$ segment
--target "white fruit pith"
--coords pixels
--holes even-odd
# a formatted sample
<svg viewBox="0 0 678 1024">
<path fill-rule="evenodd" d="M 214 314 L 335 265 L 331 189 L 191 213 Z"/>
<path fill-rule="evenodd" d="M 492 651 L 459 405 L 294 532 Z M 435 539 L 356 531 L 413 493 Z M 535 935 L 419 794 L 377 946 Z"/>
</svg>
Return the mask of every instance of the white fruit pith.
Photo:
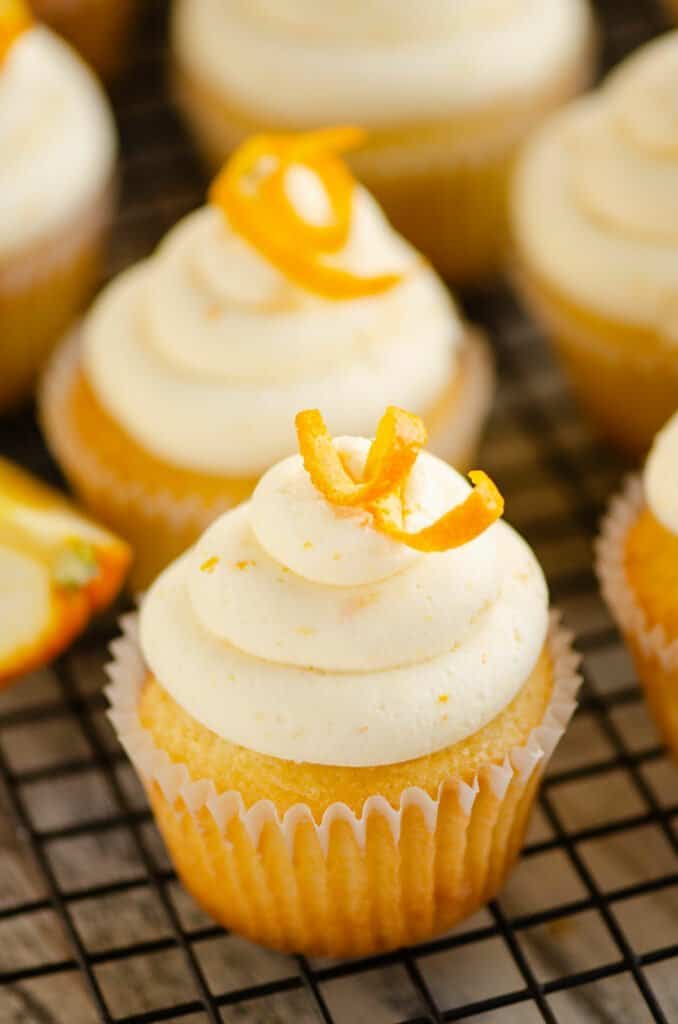
<svg viewBox="0 0 678 1024">
<path fill-rule="evenodd" d="M 27 553 L 0 543 L 0 668 L 24 649 L 32 648 L 41 636 L 49 632 L 52 616 L 52 586 L 48 566 Z"/>
</svg>

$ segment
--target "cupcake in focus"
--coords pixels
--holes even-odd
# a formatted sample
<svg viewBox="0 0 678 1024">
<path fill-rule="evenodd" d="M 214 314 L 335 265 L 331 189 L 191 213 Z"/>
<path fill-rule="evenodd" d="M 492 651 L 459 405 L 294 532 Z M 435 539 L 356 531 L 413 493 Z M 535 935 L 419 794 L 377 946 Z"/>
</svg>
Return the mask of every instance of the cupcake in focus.
<svg viewBox="0 0 678 1024">
<path fill-rule="evenodd" d="M 112 114 L 95 79 L 69 47 L 47 29 L 32 22 L 26 7 L 18 0 L 0 2 L 0 410 L 25 398 L 50 348 L 68 326 L 91 293 L 99 277 L 104 243 L 111 213 L 116 144 Z"/>
<path fill-rule="evenodd" d="M 135 546 L 137 557 L 133 579 L 141 587 L 191 542 L 217 514 L 247 498 L 262 472 L 295 449 L 293 421 L 296 410 L 322 401 L 333 430 L 366 434 L 388 401 L 397 401 L 429 416 L 437 453 L 463 466 L 470 458 L 493 394 L 492 364 L 484 341 L 464 323 L 442 283 L 421 256 L 393 231 L 369 193 L 355 184 L 336 152 L 360 138 L 355 129 L 338 129 L 298 136 L 256 137 L 242 146 L 213 184 L 209 204 L 180 221 L 152 257 L 123 274 L 103 291 L 82 325 L 66 340 L 47 373 L 42 394 L 42 416 L 48 443 L 84 502 Z"/>
<path fill-rule="evenodd" d="M 641 478 L 631 478 L 622 495 L 614 499 L 603 523 L 597 550 L 597 568 L 604 596 L 623 634 L 633 658 L 651 710 L 664 739 L 674 755 L 678 756 L 678 415 L 674 415 L 655 440 Z"/>
<path fill-rule="evenodd" d="M 308 130 L 327 123 L 358 120 L 371 136 L 352 159 L 357 176 L 372 190 L 395 225 L 455 283 L 477 279 L 498 269 L 506 244 L 506 191 L 516 148 L 544 115 L 576 93 L 590 80 L 594 31 L 588 0 L 430 0 L 422 6 L 407 0 L 365 0 L 360 4 L 331 0 L 234 0 L 175 0 L 172 30 L 177 100 L 208 164 L 215 167 L 252 131 Z"/>
<path fill-rule="evenodd" d="M 497 892 L 518 855 L 540 776 L 573 710 L 578 679 L 568 639 L 549 618 L 547 589 L 539 565 L 526 543 L 500 519 L 504 501 L 484 473 L 472 473 L 473 489 L 456 470 L 420 449 L 426 438 L 419 418 L 389 407 L 372 442 L 353 436 L 332 440 L 317 410 L 296 417 L 301 455 L 288 457 L 263 476 L 250 501 L 215 521 L 194 547 L 159 576 L 115 647 L 109 692 L 114 726 L 144 781 L 161 831 L 184 884 L 203 907 L 225 926 L 274 948 L 337 956 L 365 954 L 421 940 L 453 926 Z"/>
<path fill-rule="evenodd" d="M 614 71 L 602 88 L 557 115 L 538 132 L 519 163 L 513 199 L 514 229 L 519 266 L 518 280 L 527 304 L 553 340 L 584 407 L 602 433 L 633 456 L 645 453 L 657 431 L 678 405 L 678 259 L 678 33 L 669 33 L 641 49 Z"/>
<path fill-rule="evenodd" d="M 38 17 L 44 20 L 49 27 L 69 41 L 101 76 L 107 79 L 119 71 L 128 52 L 130 38 L 138 10 L 138 0 L 29 0 L 30 5 Z"/>
</svg>

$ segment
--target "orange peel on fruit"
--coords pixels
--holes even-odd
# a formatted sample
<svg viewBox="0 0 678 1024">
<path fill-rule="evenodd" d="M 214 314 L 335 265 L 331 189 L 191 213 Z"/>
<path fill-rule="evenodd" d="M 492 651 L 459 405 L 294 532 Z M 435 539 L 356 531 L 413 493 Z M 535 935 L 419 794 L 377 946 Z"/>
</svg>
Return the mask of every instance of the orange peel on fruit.
<svg viewBox="0 0 678 1024">
<path fill-rule="evenodd" d="M 33 25 L 33 19 L 30 11 L 23 0 L 0 0 L 0 67 L 8 55 L 12 47 L 19 37 Z"/>
<path fill-rule="evenodd" d="M 306 469 L 316 489 L 331 503 L 340 506 L 361 507 L 371 514 L 374 528 L 393 539 L 421 552 L 441 552 L 464 545 L 477 537 L 503 515 L 504 499 L 496 486 L 486 473 L 476 470 L 468 474 L 475 487 L 465 500 L 427 527 L 413 533 L 403 529 L 403 488 L 426 439 L 426 430 L 420 418 L 395 407 L 389 407 L 380 422 L 365 463 L 362 480 L 356 481 L 349 471 L 318 410 L 307 410 L 298 414 L 295 420 L 300 451 Z"/>
<path fill-rule="evenodd" d="M 220 208 L 236 231 L 290 280 L 307 290 L 333 300 L 355 299 L 376 295 L 388 290 L 402 280 L 399 273 L 388 273 L 363 277 L 329 263 L 323 258 L 339 251 L 347 242 L 351 227 L 355 181 L 339 154 L 360 145 L 365 133 L 354 126 L 340 126 L 301 134 L 260 135 L 250 138 L 239 147 L 213 182 L 209 192 L 209 201 Z M 327 223 L 315 224 L 303 218 L 287 192 L 287 175 L 293 165 L 301 165 L 315 174 L 325 193 L 329 208 Z"/>
<path fill-rule="evenodd" d="M 61 652 L 85 628 L 93 614 L 107 606 L 119 592 L 131 560 L 131 552 L 126 544 L 82 515 L 61 496 L 6 460 L 0 458 L 0 687 L 46 663 Z"/>
<path fill-rule="evenodd" d="M 379 423 L 376 436 L 369 450 L 362 481 L 356 482 L 349 472 L 328 431 L 321 414 L 318 410 L 309 410 L 299 413 L 295 420 L 300 450 L 306 469 L 314 485 L 331 503 L 346 506 L 364 506 L 385 497 L 399 487 L 408 475 L 426 438 L 425 427 L 420 418 L 395 407 L 389 407 Z"/>
</svg>

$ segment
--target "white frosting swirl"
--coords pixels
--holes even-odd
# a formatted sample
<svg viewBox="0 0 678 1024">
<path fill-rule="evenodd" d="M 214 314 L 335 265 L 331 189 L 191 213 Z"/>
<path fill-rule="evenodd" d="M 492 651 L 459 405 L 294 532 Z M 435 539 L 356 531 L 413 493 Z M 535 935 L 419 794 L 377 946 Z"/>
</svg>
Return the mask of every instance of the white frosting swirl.
<svg viewBox="0 0 678 1024">
<path fill-rule="evenodd" d="M 605 315 L 658 331 L 673 342 L 678 342 L 678 88 L 678 32 L 671 33 L 644 47 L 612 74 L 603 88 L 557 115 L 538 135 L 525 156 L 516 180 L 515 229 L 527 263 L 577 300 Z"/>
<path fill-rule="evenodd" d="M 0 69 L 0 258 L 30 246 L 66 226 L 70 218 L 92 203 L 111 178 L 116 148 L 113 119 L 102 91 L 91 72 L 67 45 L 45 28 L 37 27 L 26 32 L 14 43 Z"/>
<path fill-rule="evenodd" d="M 426 0 L 422 3 L 403 0 L 247 0 L 177 0 L 172 31 L 180 60 L 231 102 L 266 122 L 299 127 L 350 120 L 372 127 L 403 124 L 416 119 L 437 119 L 491 104 L 507 96 L 530 95 L 580 56 L 592 28 L 587 0 Z"/>
<path fill-rule="evenodd" d="M 646 500 L 655 518 L 669 531 L 678 534 L 678 414 L 677 412 L 657 435 L 645 465 L 643 481 Z"/>
<path fill-rule="evenodd" d="M 142 447 L 175 466 L 232 476 L 257 476 L 296 447 L 293 418 L 300 409 L 319 406 L 326 412 L 330 430 L 368 434 L 388 403 L 426 413 L 449 387 L 464 329 L 444 287 L 431 268 L 393 231 L 368 193 L 357 187 L 350 239 L 332 262 L 359 275 L 396 271 L 403 274 L 398 285 L 373 297 L 338 301 L 322 298 L 292 283 L 234 231 L 217 208 L 205 207 L 186 218 L 169 234 L 155 256 L 119 277 L 98 299 L 84 327 L 84 365 L 90 382 L 103 406 Z M 318 218 L 319 195 L 301 168 L 292 176 L 292 198 L 307 218 Z"/>
<path fill-rule="evenodd" d="M 251 501 L 213 523 L 194 548 L 163 573 L 150 590 L 141 610 L 141 644 L 148 666 L 166 690 L 197 720 L 230 742 L 283 759 L 326 764 L 364 766 L 393 763 L 429 754 L 476 732 L 508 704 L 528 678 L 546 641 L 548 599 L 543 575 L 529 547 L 501 521 L 466 546 L 443 553 L 421 554 L 375 531 L 366 512 L 333 507 L 314 488 L 299 456 L 293 456 L 271 469 L 260 482 Z M 455 470 L 429 454 L 418 457 L 403 494 L 407 530 L 420 529 L 466 498 L 470 486 Z M 335 442 L 351 461 L 354 474 L 362 471 L 369 443 L 352 437 Z"/>
</svg>

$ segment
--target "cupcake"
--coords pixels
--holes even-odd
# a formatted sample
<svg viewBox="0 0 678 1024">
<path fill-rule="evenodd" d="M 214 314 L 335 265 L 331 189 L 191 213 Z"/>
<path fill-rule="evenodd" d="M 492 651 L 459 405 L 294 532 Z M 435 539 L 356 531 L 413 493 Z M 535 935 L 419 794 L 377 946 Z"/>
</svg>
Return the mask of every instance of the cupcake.
<svg viewBox="0 0 678 1024">
<path fill-rule="evenodd" d="M 578 101 L 549 121 L 528 145 L 517 171 L 513 200 L 513 219 L 519 269 L 518 282 L 529 308 L 553 340 L 585 408 L 603 435 L 635 457 L 646 452 L 654 435 L 678 405 L 678 106 L 675 84 L 678 79 L 678 33 L 668 33 L 637 52 L 611 75 L 601 89 Z"/>
<path fill-rule="evenodd" d="M 236 0 L 175 0 L 172 29 L 176 98 L 207 162 L 216 167 L 250 131 L 308 130 L 326 123 L 358 120 L 371 134 L 352 161 L 357 175 L 378 197 L 395 225 L 454 282 L 474 280 L 496 270 L 506 249 L 506 185 L 516 149 L 537 121 L 588 83 L 592 64 L 593 30 L 588 0 L 429 0 L 423 7 L 409 0 L 370 0 L 348 4 L 339 0 Z"/>
<path fill-rule="evenodd" d="M 492 368 L 486 345 L 462 320 L 441 281 L 422 257 L 394 232 L 367 191 L 355 185 L 336 151 L 360 138 L 354 129 L 337 129 L 300 136 L 256 137 L 243 145 L 214 183 L 208 204 L 181 221 L 151 258 L 127 271 L 105 289 L 80 327 L 65 341 L 47 373 L 42 394 L 42 416 L 47 439 L 76 491 L 95 513 L 133 543 L 137 557 L 132 582 L 143 587 L 220 513 L 248 497 L 261 473 L 296 448 L 292 419 L 297 410 L 321 400 L 334 430 L 364 435 L 389 400 L 408 405 L 430 417 L 438 453 L 463 465 L 470 457 L 492 396 Z"/>
<path fill-rule="evenodd" d="M 641 478 L 632 478 L 621 495 L 615 498 L 603 523 L 597 550 L 597 568 L 603 593 L 631 652 L 652 713 L 668 747 L 678 758 L 678 475 L 678 412 L 658 434 L 649 455 Z"/>
<path fill-rule="evenodd" d="M 541 773 L 573 710 L 578 681 L 568 639 L 549 618 L 547 589 L 539 566 L 526 543 L 499 519 L 504 502 L 485 473 L 472 473 L 474 489 L 449 465 L 419 450 L 425 439 L 421 420 L 391 407 L 381 421 L 374 443 L 348 436 L 333 442 L 317 410 L 297 417 L 301 455 L 289 457 L 264 474 L 250 501 L 220 517 L 193 547 L 159 577 L 113 647 L 111 718 L 146 787 L 161 832 L 184 884 L 216 921 L 254 940 L 279 949 L 335 956 L 362 955 L 429 938 L 470 914 L 498 891 L 518 854 Z"/>
<path fill-rule="evenodd" d="M 95 79 L 69 47 L 46 28 L 32 24 L 26 8 L 17 0 L 0 2 L 0 410 L 26 397 L 50 348 L 75 317 L 98 280 L 111 210 L 116 146 L 112 114 Z"/>
<path fill-rule="evenodd" d="M 128 51 L 129 41 L 139 5 L 137 0 L 30 0 L 30 4 L 38 17 L 42 19 L 55 31 L 67 39 L 82 55 L 87 62 L 104 78 L 110 78 L 119 70 Z"/>
<path fill-rule="evenodd" d="M 83 516 L 58 493 L 45 486 L 5 459 L 0 458 L 0 690 L 14 680 L 43 665 L 62 652 L 87 625 L 92 615 L 110 605 L 120 589 L 130 562 L 130 552 L 123 542 Z"/>
</svg>

